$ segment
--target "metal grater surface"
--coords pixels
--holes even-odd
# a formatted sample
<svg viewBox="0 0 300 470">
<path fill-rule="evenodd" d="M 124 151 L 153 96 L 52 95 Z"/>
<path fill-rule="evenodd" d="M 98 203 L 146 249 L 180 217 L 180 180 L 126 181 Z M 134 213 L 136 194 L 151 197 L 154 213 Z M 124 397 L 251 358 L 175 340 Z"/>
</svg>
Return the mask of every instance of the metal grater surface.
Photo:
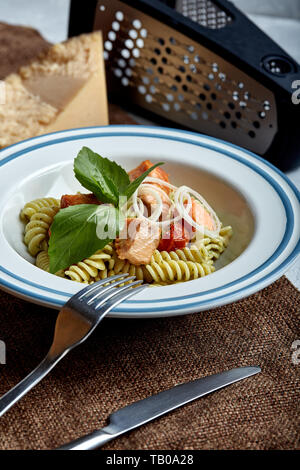
<svg viewBox="0 0 300 470">
<path fill-rule="evenodd" d="M 135 104 L 181 126 L 236 143 L 262 155 L 268 149 L 277 131 L 277 115 L 275 99 L 273 93 L 248 75 L 215 53 L 169 26 L 119 0 L 99 0 L 93 29 L 101 29 L 104 37 L 104 56 L 106 64 L 108 90 L 117 102 Z"/>
<path fill-rule="evenodd" d="M 215 29 L 219 29 L 224 27 L 228 25 L 232 21 L 232 17 L 230 16 L 223 10 L 212 1 L 210 0 L 176 0 L 176 10 L 197 23 L 204 27 Z"/>
</svg>

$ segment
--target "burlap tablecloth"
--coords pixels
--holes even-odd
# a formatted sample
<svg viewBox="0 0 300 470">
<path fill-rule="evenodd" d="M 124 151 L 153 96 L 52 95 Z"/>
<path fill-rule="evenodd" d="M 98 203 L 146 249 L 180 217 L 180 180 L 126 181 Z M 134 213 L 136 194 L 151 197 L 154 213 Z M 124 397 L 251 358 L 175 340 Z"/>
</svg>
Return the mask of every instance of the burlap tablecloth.
<svg viewBox="0 0 300 470">
<path fill-rule="evenodd" d="M 194 402 L 107 444 L 104 449 L 299 449 L 299 366 L 292 359 L 292 343 L 299 338 L 300 294 L 284 276 L 271 286 L 245 300 L 215 310 L 178 317 L 147 320 L 105 319 L 90 338 L 64 358 L 48 376 L 0 419 L 0 449 L 51 449 L 104 425 L 109 414 L 123 406 L 183 382 L 239 366 L 258 365 L 263 369 L 261 373 Z M 0 339 L 5 341 L 7 348 L 7 364 L 0 366 L 0 395 L 7 391 L 33 369 L 46 353 L 50 345 L 56 316 L 54 311 L 19 300 L 5 293 L 0 293 L 1 313 Z"/>
<path fill-rule="evenodd" d="M 0 419 L 0 449 L 51 449 L 105 425 L 109 414 L 123 406 L 180 383 L 239 366 L 260 365 L 262 373 L 196 401 L 107 444 L 103 449 L 299 449 L 299 381 L 300 355 L 291 347 L 300 337 L 300 294 L 284 276 L 268 288 L 240 302 L 210 311 L 180 317 L 145 320 L 106 319 L 85 343 L 73 351 L 38 385 Z M 0 395 L 5 393 L 35 367 L 47 352 L 52 340 L 56 312 L 18 299 L 0 291 L 0 339 L 6 343 L 6 364 L 0 364 Z M 0 79 L 26 62 L 21 55 L 34 56 L 34 51 L 44 47 L 38 34 L 24 30 L 24 37 L 32 37 L 23 53 L 20 28 L 16 41 L 8 41 L 8 37 L 17 33 L 6 25 L 0 25 L 0 64 L 7 51 L 18 60 L 14 63 L 6 58 L 7 67 L 0 68 Z M 116 106 L 110 106 L 111 123 L 133 123 L 132 119 Z"/>
</svg>

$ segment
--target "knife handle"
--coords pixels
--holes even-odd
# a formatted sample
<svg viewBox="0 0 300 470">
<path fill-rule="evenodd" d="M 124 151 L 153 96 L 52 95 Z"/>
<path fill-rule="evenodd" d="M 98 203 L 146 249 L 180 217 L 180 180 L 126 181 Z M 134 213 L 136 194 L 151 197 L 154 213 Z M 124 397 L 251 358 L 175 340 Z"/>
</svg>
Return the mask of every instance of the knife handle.
<svg viewBox="0 0 300 470">
<path fill-rule="evenodd" d="M 116 437 L 116 435 L 105 431 L 105 427 L 104 429 L 97 430 L 93 432 L 75 440 L 61 446 L 56 450 L 93 450 L 102 446 Z"/>
</svg>

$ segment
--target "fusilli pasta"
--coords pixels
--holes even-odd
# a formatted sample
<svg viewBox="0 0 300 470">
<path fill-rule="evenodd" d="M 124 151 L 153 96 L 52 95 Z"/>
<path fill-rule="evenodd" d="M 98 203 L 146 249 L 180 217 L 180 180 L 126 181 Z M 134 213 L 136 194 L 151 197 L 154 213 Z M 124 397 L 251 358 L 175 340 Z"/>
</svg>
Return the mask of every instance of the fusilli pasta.
<svg viewBox="0 0 300 470">
<path fill-rule="evenodd" d="M 25 204 L 25 205 L 20 214 L 20 217 L 23 222 L 28 222 L 35 213 L 38 212 L 47 207 L 55 207 L 59 208 L 60 206 L 60 202 L 58 199 L 49 197 L 47 198 L 42 198 L 31 201 Z"/>
<path fill-rule="evenodd" d="M 161 252 L 156 249 L 149 264 L 145 266 L 151 277 L 155 283 L 167 282 L 172 283 L 175 281 L 186 281 L 199 278 L 211 273 L 214 271 L 213 262 L 211 259 L 204 262 L 198 262 L 180 259 L 176 252 Z"/>
<path fill-rule="evenodd" d="M 29 221 L 25 226 L 24 241 L 28 248 L 29 253 L 33 256 L 36 256 L 38 252 L 43 250 L 46 251 L 48 246 L 48 231 L 59 208 L 58 206 L 45 206 L 36 211 L 32 214 Z"/>
<path fill-rule="evenodd" d="M 69 268 L 64 271 L 66 277 L 74 281 L 84 283 L 91 283 L 104 278 L 108 277 L 108 272 L 106 263 L 110 261 L 113 251 L 112 247 L 109 245 L 100 250 L 90 257 L 85 259 L 81 262 L 70 266 Z"/>
</svg>

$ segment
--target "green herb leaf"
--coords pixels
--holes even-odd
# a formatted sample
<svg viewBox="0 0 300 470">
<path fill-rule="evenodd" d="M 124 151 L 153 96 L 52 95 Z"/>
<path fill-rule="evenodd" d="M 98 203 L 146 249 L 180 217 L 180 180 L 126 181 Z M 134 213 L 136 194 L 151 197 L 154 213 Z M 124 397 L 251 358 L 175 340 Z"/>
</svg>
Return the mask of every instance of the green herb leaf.
<svg viewBox="0 0 300 470">
<path fill-rule="evenodd" d="M 102 202 L 107 203 L 111 203 L 118 207 L 119 199 L 119 194 L 123 194 L 130 183 L 129 177 L 126 171 L 114 161 L 102 157 L 87 147 L 83 147 L 74 161 L 74 173 L 79 182 L 87 189 L 94 193 L 97 198 Z"/>
<path fill-rule="evenodd" d="M 125 196 L 129 199 L 132 195 L 137 189 L 143 181 L 148 175 L 151 171 L 152 171 L 157 167 L 164 164 L 162 163 L 164 162 L 159 162 L 147 170 L 140 176 L 131 182 L 127 187 L 124 193 Z"/>
<path fill-rule="evenodd" d="M 117 237 L 118 233 L 124 227 L 124 220 L 123 216 L 118 209 L 111 205 L 80 204 L 68 207 L 59 211 L 54 218 L 51 228 L 51 234 L 49 242 L 50 272 L 54 274 L 58 271 L 89 257 Z"/>
</svg>

